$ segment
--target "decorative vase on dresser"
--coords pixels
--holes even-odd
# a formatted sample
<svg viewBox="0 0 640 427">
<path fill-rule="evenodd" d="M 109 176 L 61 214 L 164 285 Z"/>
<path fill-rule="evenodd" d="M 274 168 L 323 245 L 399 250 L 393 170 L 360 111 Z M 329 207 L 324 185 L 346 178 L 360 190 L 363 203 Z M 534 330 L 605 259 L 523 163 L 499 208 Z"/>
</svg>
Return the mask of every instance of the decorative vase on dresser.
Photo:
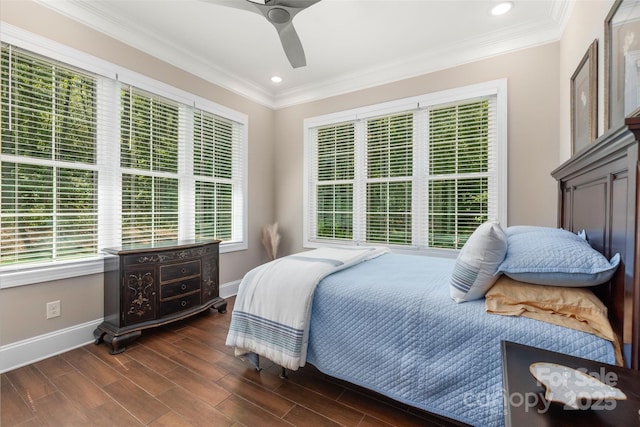
<svg viewBox="0 0 640 427">
<path fill-rule="evenodd" d="M 111 354 L 117 354 L 124 351 L 126 345 L 140 336 L 143 330 L 183 319 L 211 308 L 217 309 L 221 314 L 226 312 L 226 301 L 219 296 L 219 240 L 164 243 L 160 245 L 102 249 L 106 254 L 104 263 L 104 321 L 94 331 L 95 344 L 106 342 L 110 347 Z"/>
</svg>

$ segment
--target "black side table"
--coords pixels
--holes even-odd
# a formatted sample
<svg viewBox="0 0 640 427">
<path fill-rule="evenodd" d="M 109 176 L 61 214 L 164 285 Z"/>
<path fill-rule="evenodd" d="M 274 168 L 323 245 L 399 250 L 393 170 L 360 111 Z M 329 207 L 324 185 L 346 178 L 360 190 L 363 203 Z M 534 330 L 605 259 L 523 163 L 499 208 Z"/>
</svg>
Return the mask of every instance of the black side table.
<svg viewBox="0 0 640 427">
<path fill-rule="evenodd" d="M 640 426 L 640 372 L 621 367 L 601 363 L 507 341 L 502 341 L 502 363 L 503 385 L 505 396 L 505 423 L 506 427 L 567 426 L 609 426 L 613 427 Z M 627 400 L 597 402 L 593 408 L 573 410 L 560 403 L 549 403 L 544 398 L 545 388 L 530 374 L 529 367 L 534 362 L 550 362 L 576 369 L 586 369 L 588 373 L 595 373 L 597 378 L 622 390 L 627 395 Z"/>
</svg>

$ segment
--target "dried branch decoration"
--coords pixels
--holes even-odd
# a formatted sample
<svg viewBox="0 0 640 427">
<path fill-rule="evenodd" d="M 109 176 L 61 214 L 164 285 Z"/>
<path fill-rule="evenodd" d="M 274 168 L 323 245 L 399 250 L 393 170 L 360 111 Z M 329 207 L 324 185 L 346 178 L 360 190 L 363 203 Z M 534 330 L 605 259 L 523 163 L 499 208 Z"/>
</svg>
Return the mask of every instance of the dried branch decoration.
<svg viewBox="0 0 640 427">
<path fill-rule="evenodd" d="M 277 222 L 273 224 L 267 224 L 263 226 L 262 233 L 262 242 L 271 260 L 276 259 L 280 240 L 280 235 L 278 232 L 278 224 Z"/>
</svg>

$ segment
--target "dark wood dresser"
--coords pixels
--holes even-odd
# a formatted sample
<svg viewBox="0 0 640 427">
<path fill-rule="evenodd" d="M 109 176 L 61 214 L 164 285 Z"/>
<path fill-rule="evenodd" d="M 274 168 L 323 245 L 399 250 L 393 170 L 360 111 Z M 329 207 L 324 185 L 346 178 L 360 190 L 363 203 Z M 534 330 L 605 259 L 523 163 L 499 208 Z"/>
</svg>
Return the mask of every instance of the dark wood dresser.
<svg viewBox="0 0 640 427">
<path fill-rule="evenodd" d="M 106 342 L 110 347 L 111 354 L 121 353 L 127 344 L 139 337 L 144 329 L 158 326 L 182 319 L 211 308 L 217 309 L 221 314 L 226 312 L 226 301 L 219 296 L 219 240 L 164 243 L 160 246 L 142 246 L 127 248 L 107 248 L 102 250 L 106 253 L 104 264 L 104 321 L 94 331 L 95 344 Z"/>
</svg>

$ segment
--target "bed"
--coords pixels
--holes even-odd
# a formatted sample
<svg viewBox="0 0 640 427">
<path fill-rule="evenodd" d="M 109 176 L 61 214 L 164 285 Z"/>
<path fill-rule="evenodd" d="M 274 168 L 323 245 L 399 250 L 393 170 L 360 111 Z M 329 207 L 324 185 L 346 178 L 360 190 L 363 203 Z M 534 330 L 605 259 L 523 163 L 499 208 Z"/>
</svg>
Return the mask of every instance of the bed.
<svg viewBox="0 0 640 427">
<path fill-rule="evenodd" d="M 326 374 L 364 387 L 431 413 L 470 425 L 498 426 L 504 423 L 500 347 L 502 339 L 612 364 L 616 362 L 616 350 L 611 341 L 592 334 L 524 317 L 503 316 L 487 313 L 486 301 L 481 298 L 458 304 L 451 298 L 450 283 L 456 271 L 456 259 L 394 254 L 382 251 L 353 258 L 333 259 L 325 253 L 320 257 L 335 267 L 318 270 L 309 298 L 296 295 L 285 306 L 299 299 L 309 309 L 295 315 L 309 326 L 295 337 L 302 349 L 289 367 L 294 369 L 308 362 Z M 638 145 L 634 131 L 640 131 L 640 120 L 629 119 L 626 127 L 608 132 L 591 146 L 551 173 L 558 180 L 559 196 L 558 227 L 580 235 L 605 259 L 616 264 L 609 281 L 592 289 L 607 306 L 612 333 L 625 350 L 625 364 L 638 370 L 638 301 L 636 191 L 638 163 Z M 249 350 L 286 366 L 290 359 L 278 360 L 279 355 L 260 350 L 228 338 L 227 344 L 235 346 L 239 355 Z M 244 310 L 238 300 L 246 299 L 241 285 L 228 336 L 239 330 L 248 333 L 250 328 L 236 326 L 236 310 Z M 278 296 L 269 291 L 263 297 L 266 301 L 286 298 L 288 290 Z M 274 341 L 286 340 L 295 328 L 286 327 Z M 278 326 L 271 322 L 261 326 L 260 333 L 271 333 Z M 314 270 L 299 265 L 299 276 L 316 274 Z"/>
</svg>

